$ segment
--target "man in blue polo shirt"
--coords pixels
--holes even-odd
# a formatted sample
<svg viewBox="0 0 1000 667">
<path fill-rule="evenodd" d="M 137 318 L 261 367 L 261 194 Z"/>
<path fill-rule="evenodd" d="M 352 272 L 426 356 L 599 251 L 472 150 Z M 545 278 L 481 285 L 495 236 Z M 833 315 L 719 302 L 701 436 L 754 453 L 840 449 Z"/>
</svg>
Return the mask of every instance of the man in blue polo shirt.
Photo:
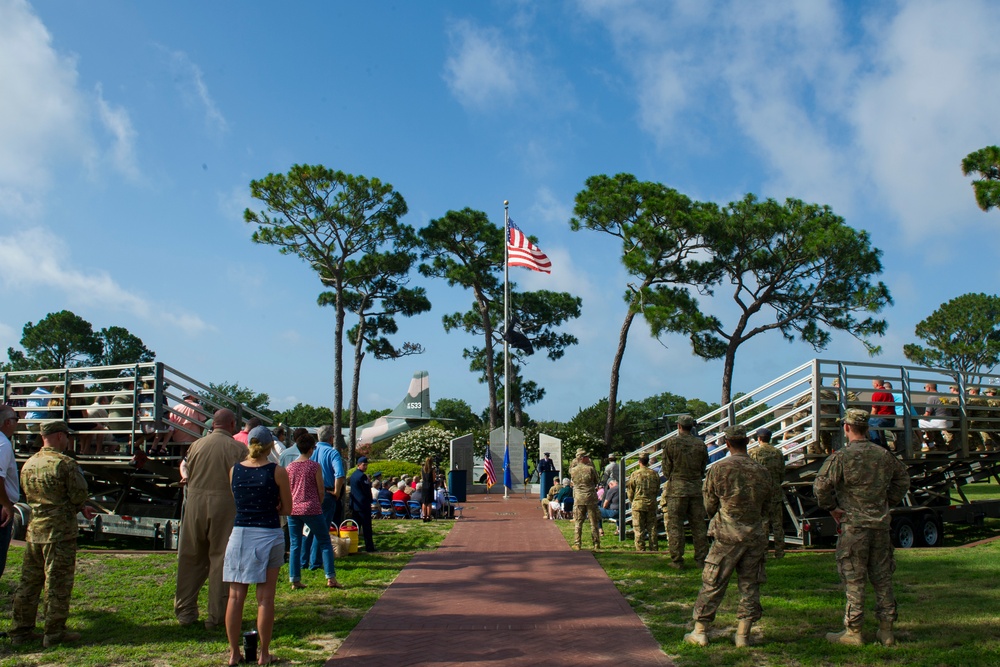
<svg viewBox="0 0 1000 667">
<path fill-rule="evenodd" d="M 322 509 L 327 525 L 339 525 L 343 515 L 343 494 L 346 484 L 346 467 L 341 452 L 347 448 L 341 435 L 335 434 L 332 426 L 326 425 L 319 428 L 317 432 L 318 443 L 311 457 L 320 466 L 323 478 L 325 493 L 322 503 Z M 317 569 L 322 566 L 322 558 L 317 544 L 312 540 L 311 535 L 306 538 L 302 554 L 309 554 L 309 569 Z M 337 442 L 336 448 L 330 443 Z"/>
</svg>

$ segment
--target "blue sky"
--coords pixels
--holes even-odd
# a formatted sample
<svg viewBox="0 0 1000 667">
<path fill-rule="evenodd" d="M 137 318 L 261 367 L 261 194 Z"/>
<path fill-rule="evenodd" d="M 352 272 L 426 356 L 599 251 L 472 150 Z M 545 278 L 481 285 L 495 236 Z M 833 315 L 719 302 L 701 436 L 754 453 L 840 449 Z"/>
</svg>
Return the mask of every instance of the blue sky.
<svg viewBox="0 0 1000 667">
<path fill-rule="evenodd" d="M 610 1 L 430 3 L 260 2 L 83 3 L 0 1 L 0 347 L 17 346 L 23 324 L 66 307 L 100 327 L 120 324 L 141 337 L 163 362 L 207 382 L 235 381 L 269 393 L 278 410 L 301 402 L 332 405 L 332 310 L 314 305 L 321 285 L 303 262 L 252 242 L 241 212 L 251 205 L 248 182 L 299 163 L 316 163 L 389 182 L 406 198 L 414 227 L 466 206 L 485 211 L 500 225 L 506 198 L 512 216 L 553 260 L 552 276 L 512 269 L 522 288 L 567 290 L 583 297 L 583 317 L 566 327 L 581 339 L 558 363 L 536 356 L 524 372 L 549 392 L 532 417 L 564 420 L 607 394 L 610 366 L 625 308 L 618 248 L 599 234 L 568 230 L 574 197 L 591 174 L 626 172 L 676 188 L 694 198 L 727 203 L 748 193 L 828 204 L 884 251 L 885 280 L 894 296 L 881 362 L 903 363 L 902 344 L 915 341 L 913 327 L 943 302 L 967 292 L 991 291 L 1000 243 L 1000 212 L 980 213 L 959 163 L 968 152 L 1000 141 L 996 128 L 1000 98 L 1000 4 L 986 1 L 834 2 Z M 434 310 L 401 323 L 400 340 L 419 340 L 428 352 L 395 362 L 365 361 L 360 404 L 363 409 L 391 407 L 401 399 L 413 370 L 430 370 L 432 398 L 463 398 L 479 411 L 487 399 L 460 354 L 471 338 L 442 332 L 441 315 L 469 307 L 470 295 L 415 277 L 428 288 Z M 638 399 L 664 391 L 717 401 L 722 364 L 694 358 L 682 337 L 653 341 L 637 322 L 626 353 L 620 398 Z M 772 334 L 748 343 L 738 352 L 734 390 L 749 390 L 814 357 L 863 360 L 863 346 L 842 333 L 824 354 Z M 730 313 L 721 291 L 713 311 Z"/>
</svg>

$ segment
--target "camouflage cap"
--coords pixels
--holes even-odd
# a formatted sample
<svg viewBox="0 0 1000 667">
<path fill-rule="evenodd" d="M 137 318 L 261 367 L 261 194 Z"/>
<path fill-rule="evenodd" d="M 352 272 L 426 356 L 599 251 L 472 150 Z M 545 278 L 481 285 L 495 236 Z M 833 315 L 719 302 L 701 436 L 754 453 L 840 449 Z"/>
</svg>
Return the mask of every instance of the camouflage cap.
<svg viewBox="0 0 1000 667">
<path fill-rule="evenodd" d="M 577 458 L 584 457 L 589 457 L 589 453 L 584 449 L 583 448 L 579 448 L 576 452 L 576 456 Z"/>
<path fill-rule="evenodd" d="M 730 439 L 746 438 L 747 434 L 745 426 L 742 425 L 728 426 L 724 431 L 724 434 L 727 440 Z"/>
<path fill-rule="evenodd" d="M 695 425 L 695 421 L 693 417 L 689 415 L 681 415 L 677 420 L 677 425 L 681 427 L 687 428 L 691 428 Z"/>
<path fill-rule="evenodd" d="M 61 432 L 64 432 L 71 435 L 73 432 L 65 421 L 59 420 L 44 423 L 40 428 L 41 435 L 50 435 Z"/>
<path fill-rule="evenodd" d="M 847 410 L 843 419 L 843 423 L 858 426 L 867 426 L 869 422 L 869 413 L 861 409 L 853 408 Z"/>
</svg>

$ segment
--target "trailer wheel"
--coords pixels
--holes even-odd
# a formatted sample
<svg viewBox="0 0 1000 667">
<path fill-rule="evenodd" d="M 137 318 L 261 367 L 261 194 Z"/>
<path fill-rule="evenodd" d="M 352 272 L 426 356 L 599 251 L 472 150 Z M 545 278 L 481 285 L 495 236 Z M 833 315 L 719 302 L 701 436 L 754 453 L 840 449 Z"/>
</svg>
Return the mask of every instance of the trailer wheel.
<svg viewBox="0 0 1000 667">
<path fill-rule="evenodd" d="M 13 523 L 12 528 L 12 538 L 16 540 L 24 540 L 26 536 L 27 527 L 24 523 L 24 518 L 20 512 L 15 511 L 12 520 Z"/>
<path fill-rule="evenodd" d="M 943 540 L 943 526 L 939 517 L 929 513 L 920 519 L 920 527 L 918 532 L 918 536 L 921 546 L 930 547 L 939 547 Z"/>
<path fill-rule="evenodd" d="M 913 523 L 909 518 L 898 517 L 893 519 L 891 527 L 891 538 L 895 547 L 906 549 L 914 547 L 916 540 L 916 535 Z"/>
</svg>

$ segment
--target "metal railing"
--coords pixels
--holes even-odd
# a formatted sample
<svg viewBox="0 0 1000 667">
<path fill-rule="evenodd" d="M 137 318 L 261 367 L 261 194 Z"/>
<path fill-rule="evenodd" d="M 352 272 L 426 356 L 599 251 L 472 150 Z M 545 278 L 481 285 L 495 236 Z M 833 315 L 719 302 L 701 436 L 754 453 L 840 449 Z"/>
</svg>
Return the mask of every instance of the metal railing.
<svg viewBox="0 0 1000 667">
<path fill-rule="evenodd" d="M 169 429 L 184 434 L 179 440 L 192 440 L 202 436 L 216 409 L 229 408 L 237 415 L 237 424 L 254 415 L 269 425 L 270 419 L 160 361 L 143 364 L 0 372 L 0 398 L 17 412 L 19 420 L 15 437 L 25 443 L 37 434 L 42 423 L 53 420 L 65 420 L 84 443 L 93 438 L 95 451 L 82 453 L 132 455 L 138 441 Z M 197 397 L 196 401 L 187 400 L 188 396 Z"/>
<path fill-rule="evenodd" d="M 982 374 L 977 381 L 969 381 L 960 373 L 947 369 L 860 362 L 814 359 L 745 394 L 698 419 L 698 430 L 709 450 L 710 466 L 728 455 L 723 434 L 726 426 L 740 424 L 746 427 L 754 447 L 753 433 L 762 426 L 772 431 L 772 444 L 784 452 L 788 466 L 803 468 L 803 472 L 813 474 L 826 455 L 817 451 L 825 448 L 838 449 L 842 443 L 841 418 L 847 409 L 854 407 L 871 412 L 872 380 L 877 377 L 892 384 L 893 403 L 883 403 L 894 407 L 893 424 L 885 429 L 893 436 L 891 444 L 897 456 L 906 459 L 919 459 L 924 444 L 923 435 L 944 431 L 949 448 L 968 458 L 970 451 L 995 447 L 1000 440 L 1000 401 L 982 395 L 985 390 L 1000 387 L 1000 374 Z M 673 432 L 625 455 L 622 478 L 626 479 L 638 466 L 637 459 L 641 453 L 649 453 L 651 466 L 659 471 L 662 444 Z M 947 429 L 919 429 L 919 423 L 928 408 L 930 398 L 937 398 L 949 413 Z M 973 387 L 981 395 L 975 398 L 968 394 Z M 624 515 L 626 527 L 630 525 L 629 509 Z M 937 391 L 924 389 L 928 385 L 936 385 Z"/>
</svg>

